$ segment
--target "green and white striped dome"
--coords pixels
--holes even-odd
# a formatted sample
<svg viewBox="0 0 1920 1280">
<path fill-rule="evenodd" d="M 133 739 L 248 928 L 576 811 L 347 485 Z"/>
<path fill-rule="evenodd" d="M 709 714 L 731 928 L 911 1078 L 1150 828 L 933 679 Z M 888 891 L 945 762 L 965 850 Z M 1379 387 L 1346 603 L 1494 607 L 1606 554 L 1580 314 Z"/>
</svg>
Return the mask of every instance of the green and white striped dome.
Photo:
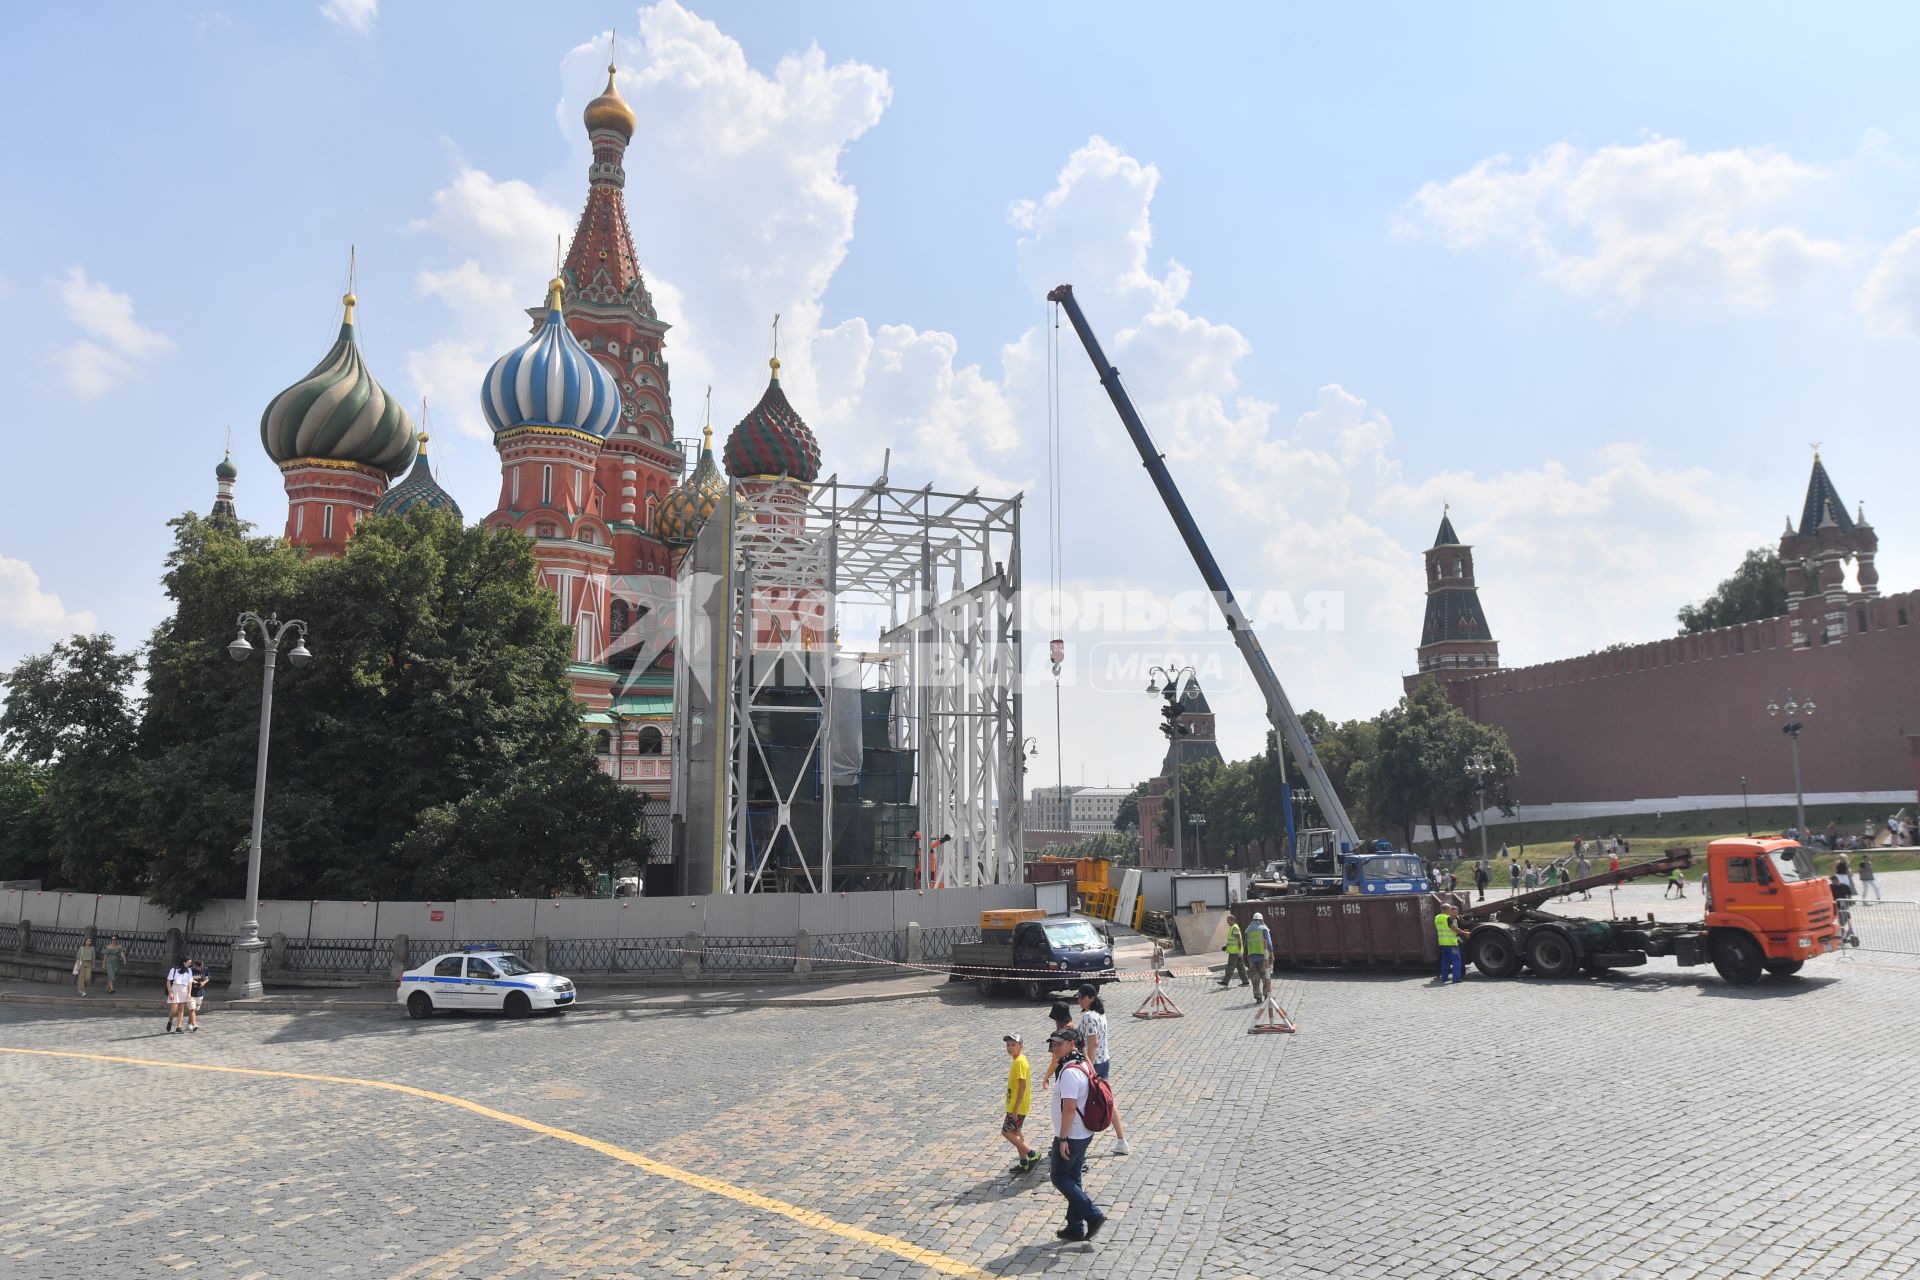
<svg viewBox="0 0 1920 1280">
<path fill-rule="evenodd" d="M 357 464 L 377 469 L 392 478 L 405 473 L 417 453 L 417 430 L 400 402 L 388 395 L 366 368 L 356 343 L 353 314 L 356 298 L 350 293 L 343 298 L 345 312 L 336 342 L 321 361 L 303 379 L 279 393 L 267 406 L 261 418 L 261 439 L 266 452 L 279 465 L 304 460 Z"/>
</svg>

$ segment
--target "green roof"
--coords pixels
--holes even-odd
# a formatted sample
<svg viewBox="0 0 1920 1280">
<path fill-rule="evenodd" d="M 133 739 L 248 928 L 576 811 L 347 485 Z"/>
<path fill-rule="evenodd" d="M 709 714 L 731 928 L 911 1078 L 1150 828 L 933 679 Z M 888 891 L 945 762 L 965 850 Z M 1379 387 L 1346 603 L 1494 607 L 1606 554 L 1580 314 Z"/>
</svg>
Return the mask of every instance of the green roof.
<svg viewBox="0 0 1920 1280">
<path fill-rule="evenodd" d="M 672 699 L 670 694 L 658 696 L 629 696 L 618 698 L 612 703 L 612 711 L 621 716 L 631 717 L 642 716 L 669 716 L 672 712 Z"/>
</svg>

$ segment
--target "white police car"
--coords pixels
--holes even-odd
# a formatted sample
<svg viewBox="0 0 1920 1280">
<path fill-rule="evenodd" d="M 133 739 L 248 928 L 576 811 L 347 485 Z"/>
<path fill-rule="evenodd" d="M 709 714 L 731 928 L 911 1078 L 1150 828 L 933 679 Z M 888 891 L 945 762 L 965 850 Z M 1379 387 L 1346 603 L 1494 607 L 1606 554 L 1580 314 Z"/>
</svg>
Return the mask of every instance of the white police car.
<svg viewBox="0 0 1920 1280">
<path fill-rule="evenodd" d="M 576 1001 L 575 985 L 566 977 L 536 971 L 517 954 L 494 946 L 476 947 L 441 954 L 402 976 L 396 997 L 413 1018 L 425 1018 L 440 1010 L 493 1010 L 518 1018 L 537 1010 L 564 1010 Z"/>
</svg>

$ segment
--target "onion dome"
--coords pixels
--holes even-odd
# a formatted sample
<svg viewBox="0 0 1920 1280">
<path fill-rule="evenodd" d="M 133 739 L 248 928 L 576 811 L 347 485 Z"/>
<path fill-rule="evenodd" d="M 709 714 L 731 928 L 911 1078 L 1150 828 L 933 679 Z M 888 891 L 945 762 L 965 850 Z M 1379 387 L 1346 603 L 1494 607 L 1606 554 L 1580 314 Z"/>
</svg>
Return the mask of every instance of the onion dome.
<svg viewBox="0 0 1920 1280">
<path fill-rule="evenodd" d="M 620 96 L 615 86 L 615 66 L 610 62 L 608 66 L 608 81 L 605 90 L 587 104 L 583 114 L 584 123 L 589 133 L 603 128 L 617 132 L 624 138 L 630 140 L 636 126 L 636 117 L 632 109 Z"/>
<path fill-rule="evenodd" d="M 309 462 L 357 464 L 383 471 L 390 478 L 400 475 L 414 460 L 417 436 L 414 424 L 400 403 L 388 395 L 367 369 L 357 346 L 353 315 L 356 299 L 351 292 L 343 296 L 344 315 L 336 342 L 323 359 L 303 379 L 279 393 L 267 406 L 261 418 L 261 439 L 266 452 L 276 463 Z"/>
<path fill-rule="evenodd" d="M 228 450 L 220 463 L 217 464 L 215 472 L 217 480 L 231 481 L 237 478 L 237 469 L 232 462 L 230 450 Z"/>
<path fill-rule="evenodd" d="M 604 440 L 620 413 L 620 396 L 614 376 L 580 344 L 563 322 L 562 305 L 563 279 L 557 276 L 550 282 L 546 318 L 529 340 L 494 363 L 482 388 L 482 408 L 495 434 L 521 428 L 574 431 Z"/>
<path fill-rule="evenodd" d="M 428 435 L 423 431 L 419 437 L 419 448 L 413 467 L 406 477 L 389 489 L 376 503 L 373 509 L 374 515 L 402 515 L 417 506 L 449 510 L 458 519 L 462 514 L 455 500 L 443 489 L 432 475 L 427 451 Z"/>
<path fill-rule="evenodd" d="M 768 388 L 754 408 L 734 427 L 723 450 L 727 473 L 736 478 L 784 477 L 810 484 L 819 476 L 820 449 L 809 427 L 790 404 L 779 383 L 779 359 L 770 360 L 771 376 Z"/>
<path fill-rule="evenodd" d="M 703 443 L 697 465 L 683 482 L 672 490 L 655 510 L 654 533 L 662 540 L 673 545 L 681 546 L 693 543 L 706 522 L 726 499 L 727 483 L 715 463 L 711 450 L 712 429 L 710 425 L 703 430 Z"/>
</svg>

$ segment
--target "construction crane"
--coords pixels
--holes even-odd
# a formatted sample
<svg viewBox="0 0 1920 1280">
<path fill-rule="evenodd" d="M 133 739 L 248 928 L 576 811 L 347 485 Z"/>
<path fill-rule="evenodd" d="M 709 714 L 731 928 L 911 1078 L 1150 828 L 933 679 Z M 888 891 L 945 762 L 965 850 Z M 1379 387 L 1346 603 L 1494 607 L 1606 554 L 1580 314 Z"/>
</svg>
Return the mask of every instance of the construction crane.
<svg viewBox="0 0 1920 1280">
<path fill-rule="evenodd" d="M 1191 555 L 1222 614 L 1233 639 L 1265 699 L 1268 719 L 1307 779 L 1321 812 L 1340 843 L 1341 856 L 1358 851 L 1359 838 L 1304 728 L 1160 454 L 1122 384 L 1118 370 L 1109 363 L 1076 300 L 1071 285 L 1063 284 L 1048 292 L 1047 299 L 1063 307 Z M 1290 861 L 1298 851 L 1289 848 Z"/>
</svg>

